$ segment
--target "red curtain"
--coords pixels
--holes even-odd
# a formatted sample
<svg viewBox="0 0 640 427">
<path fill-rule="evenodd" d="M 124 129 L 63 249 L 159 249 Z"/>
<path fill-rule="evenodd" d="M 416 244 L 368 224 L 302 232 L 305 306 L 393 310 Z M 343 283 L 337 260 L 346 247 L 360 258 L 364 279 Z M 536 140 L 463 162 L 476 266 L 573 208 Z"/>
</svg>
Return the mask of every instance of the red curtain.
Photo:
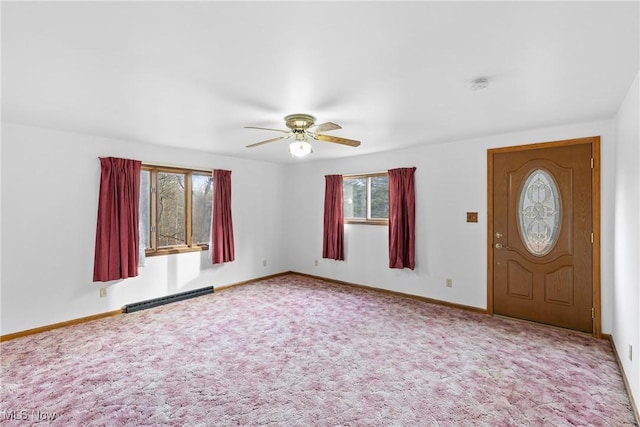
<svg viewBox="0 0 640 427">
<path fill-rule="evenodd" d="M 234 252 L 234 244 L 232 214 L 231 199 L 231 171 L 225 170 L 213 170 L 214 187 L 213 202 L 211 255 L 213 264 L 234 261 L 235 257 Z"/>
<path fill-rule="evenodd" d="M 344 260 L 344 231 L 343 208 L 343 180 L 342 175 L 326 175 L 325 180 L 324 222 L 323 243 L 323 248 L 322 257 L 337 260 Z"/>
<path fill-rule="evenodd" d="M 138 220 L 139 210 L 140 178 L 141 161 L 109 157 L 100 159 L 101 165 L 101 172 L 96 237 L 93 281 L 108 281 L 138 276 L 139 250 L 139 224 Z"/>
<path fill-rule="evenodd" d="M 389 181 L 389 268 L 408 268 L 412 270 L 415 268 L 415 193 L 414 174 L 416 167 L 411 168 L 404 168 L 392 169 L 388 171 Z"/>
</svg>

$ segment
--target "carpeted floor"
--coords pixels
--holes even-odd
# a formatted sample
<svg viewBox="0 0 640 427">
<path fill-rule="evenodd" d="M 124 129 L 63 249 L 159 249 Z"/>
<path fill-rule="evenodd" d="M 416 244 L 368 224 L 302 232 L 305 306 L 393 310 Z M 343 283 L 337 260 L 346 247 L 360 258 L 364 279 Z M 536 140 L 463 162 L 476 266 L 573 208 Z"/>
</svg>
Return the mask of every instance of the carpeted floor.
<svg viewBox="0 0 640 427">
<path fill-rule="evenodd" d="M 623 426 L 636 425 L 609 342 L 546 327 L 503 319 L 320 281 L 296 275 L 288 275 L 161 307 L 4 342 L 0 346 L 2 358 L 0 423 L 23 425 L 42 422 L 63 426 L 180 425 L 197 426 Z"/>
</svg>

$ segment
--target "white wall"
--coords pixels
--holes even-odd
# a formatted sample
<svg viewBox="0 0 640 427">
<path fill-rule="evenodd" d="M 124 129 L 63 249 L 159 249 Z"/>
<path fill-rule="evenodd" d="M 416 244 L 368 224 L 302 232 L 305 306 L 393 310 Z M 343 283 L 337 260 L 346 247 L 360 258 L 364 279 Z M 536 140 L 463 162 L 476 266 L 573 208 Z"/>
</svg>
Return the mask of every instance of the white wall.
<svg viewBox="0 0 640 427">
<path fill-rule="evenodd" d="M 501 135 L 330 161 L 306 162 L 291 167 L 287 170 L 288 198 L 296 203 L 289 211 L 289 253 L 291 270 L 481 308 L 486 308 L 487 272 L 486 238 L 487 228 L 487 149 L 592 136 L 601 136 L 602 184 L 602 325 L 604 333 L 610 333 L 612 326 L 613 240 L 613 168 L 614 152 L 613 125 L 610 120 Z M 382 171 L 392 168 L 416 166 L 416 266 L 415 271 L 388 269 L 387 226 L 345 225 L 345 262 L 321 259 L 323 215 L 324 175 Z M 466 211 L 479 212 L 479 223 L 466 223 Z M 445 287 L 445 278 L 453 278 L 453 288 Z M 314 267 L 314 259 L 319 261 L 318 267 Z"/>
<path fill-rule="evenodd" d="M 202 152 L 189 151 L 3 123 L 2 132 L 2 209 L 1 335 L 118 309 L 126 304 L 197 288 L 230 284 L 288 270 L 284 251 L 282 209 L 279 201 L 283 199 L 284 166 L 230 158 Z M 232 170 L 233 214 L 235 237 L 236 261 L 220 266 L 212 266 L 205 253 L 192 253 L 148 258 L 138 277 L 106 284 L 92 282 L 100 166 L 98 158 L 109 156 L 132 158 L 146 162 L 198 168 L 216 168 Z M 99 287 L 108 286 L 107 298 L 99 298 Z M 267 267 L 263 267 L 263 259 L 267 260 Z"/>
<path fill-rule="evenodd" d="M 615 248 L 613 302 L 613 327 L 612 336 L 630 385 L 637 407 L 640 407 L 640 289 L 640 135 L 639 128 L 640 108 L 640 90 L 639 75 L 635 80 L 616 117 L 615 124 L 616 135 L 615 194 Z M 629 360 L 629 345 L 633 345 L 633 360 Z"/>
</svg>

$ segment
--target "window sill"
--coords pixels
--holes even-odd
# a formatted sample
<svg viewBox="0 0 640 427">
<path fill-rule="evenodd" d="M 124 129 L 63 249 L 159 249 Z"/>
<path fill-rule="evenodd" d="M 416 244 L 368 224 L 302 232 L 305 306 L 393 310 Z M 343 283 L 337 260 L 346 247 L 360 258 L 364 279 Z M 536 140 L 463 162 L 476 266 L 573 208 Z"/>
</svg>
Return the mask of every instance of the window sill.
<svg viewBox="0 0 640 427">
<path fill-rule="evenodd" d="M 150 250 L 145 250 L 145 257 L 150 257 L 167 255 L 184 253 L 197 252 L 207 251 L 209 248 L 207 244 L 203 246 L 187 247 L 181 247 L 163 248 L 156 250 L 148 251 Z"/>
<path fill-rule="evenodd" d="M 344 224 L 356 224 L 373 225 L 377 225 L 388 226 L 388 220 L 366 220 L 348 219 L 344 219 Z"/>
</svg>

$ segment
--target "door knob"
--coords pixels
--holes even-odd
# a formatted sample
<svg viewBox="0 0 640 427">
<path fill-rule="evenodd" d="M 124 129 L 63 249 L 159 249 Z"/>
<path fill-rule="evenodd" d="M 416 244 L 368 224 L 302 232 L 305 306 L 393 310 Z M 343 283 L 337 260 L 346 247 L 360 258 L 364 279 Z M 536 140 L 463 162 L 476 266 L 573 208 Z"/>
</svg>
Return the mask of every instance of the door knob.
<svg viewBox="0 0 640 427">
<path fill-rule="evenodd" d="M 505 247 L 500 243 L 496 243 L 494 246 L 495 249 L 505 249 Z"/>
</svg>

